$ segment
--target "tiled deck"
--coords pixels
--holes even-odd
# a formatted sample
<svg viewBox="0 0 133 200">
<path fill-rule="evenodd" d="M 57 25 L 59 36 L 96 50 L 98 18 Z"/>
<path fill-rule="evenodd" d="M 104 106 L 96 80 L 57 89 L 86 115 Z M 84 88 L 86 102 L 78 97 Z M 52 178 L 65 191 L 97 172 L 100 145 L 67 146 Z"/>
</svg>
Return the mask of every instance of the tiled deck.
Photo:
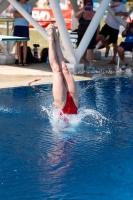
<svg viewBox="0 0 133 200">
<path fill-rule="evenodd" d="M 10 65 L 0 65 L 0 88 L 12 87 L 21 86 L 26 86 L 30 82 L 37 78 L 41 78 L 41 81 L 36 82 L 33 84 L 39 84 L 52 83 L 52 72 L 50 66 L 44 63 L 39 63 L 41 64 L 30 64 L 29 66 L 25 67 L 24 66 L 20 67 L 19 67 L 15 65 L 8 66 Z M 74 75 L 74 77 L 75 81 L 84 80 L 89 80 L 95 78 L 100 78 L 105 77 L 116 76 L 115 69 L 115 65 L 112 65 L 108 64 L 108 63 L 111 58 L 112 57 L 106 58 L 102 57 L 102 58 L 103 59 L 94 61 L 97 71 L 96 73 L 92 72 L 88 73 L 86 72 L 82 75 Z M 126 58 L 129 67 L 133 67 L 133 62 L 131 58 Z M 87 66 L 87 65 L 88 64 L 84 65 Z"/>
</svg>

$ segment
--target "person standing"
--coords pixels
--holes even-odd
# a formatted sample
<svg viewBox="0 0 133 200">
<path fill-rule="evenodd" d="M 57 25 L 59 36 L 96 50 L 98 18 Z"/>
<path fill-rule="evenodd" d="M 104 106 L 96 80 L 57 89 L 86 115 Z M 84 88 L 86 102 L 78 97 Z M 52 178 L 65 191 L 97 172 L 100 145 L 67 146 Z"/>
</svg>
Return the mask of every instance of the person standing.
<svg viewBox="0 0 133 200">
<path fill-rule="evenodd" d="M 123 43 L 122 41 L 118 48 L 118 54 L 121 60 L 122 64 L 122 70 L 125 70 L 126 68 L 125 58 L 124 53 L 125 51 L 129 51 L 132 52 L 133 55 L 133 20 L 131 24 L 127 24 L 127 26 L 123 32 L 122 33 L 122 37 L 126 37 L 125 41 Z"/>
<path fill-rule="evenodd" d="M 89 25 L 90 24 L 92 19 L 95 14 L 95 11 L 93 9 L 93 1 L 91 0 L 85 0 L 84 3 L 84 7 L 82 9 L 75 13 L 75 17 L 79 19 L 78 34 L 78 43 L 77 41 L 78 45 L 79 45 Z M 96 39 L 97 35 L 99 32 L 99 27 L 98 27 L 91 40 L 87 48 L 87 52 L 82 56 L 81 61 L 81 62 L 86 63 L 84 62 L 88 62 L 88 60 L 86 58 L 86 53 L 88 53 L 88 54 L 89 64 L 92 68 L 93 64 L 93 55 L 94 49 L 96 45 Z"/>
<path fill-rule="evenodd" d="M 13 10 L 13 15 L 15 19 L 14 26 L 14 34 L 12 35 L 20 37 L 25 37 L 29 38 L 29 22 L 25 19 L 23 15 L 18 12 L 14 7 Z M 23 41 L 23 60 L 21 60 L 21 42 L 17 42 L 17 48 L 18 62 L 18 66 L 22 66 L 22 65 L 26 66 L 28 65 L 26 60 L 27 56 L 27 41 Z M 20 0 L 19 5 L 20 3 L 20 6 L 24 9 L 31 15 L 32 13 L 32 8 L 31 4 L 27 3 L 27 0 Z"/>
<path fill-rule="evenodd" d="M 118 36 L 119 32 L 119 29 L 120 23 L 108 12 L 106 20 L 104 25 L 99 33 L 98 39 L 100 39 L 104 45 L 106 49 L 105 56 L 106 57 L 108 57 L 109 52 L 110 48 L 107 43 L 106 38 L 108 35 L 110 41 L 113 45 L 113 55 L 114 53 L 112 60 L 108 63 L 111 64 L 116 64 L 117 45 Z M 110 6 L 114 11 L 115 12 L 115 16 L 128 16 L 128 13 L 126 7 L 122 2 L 122 0 L 113 0 L 110 5 Z"/>
</svg>

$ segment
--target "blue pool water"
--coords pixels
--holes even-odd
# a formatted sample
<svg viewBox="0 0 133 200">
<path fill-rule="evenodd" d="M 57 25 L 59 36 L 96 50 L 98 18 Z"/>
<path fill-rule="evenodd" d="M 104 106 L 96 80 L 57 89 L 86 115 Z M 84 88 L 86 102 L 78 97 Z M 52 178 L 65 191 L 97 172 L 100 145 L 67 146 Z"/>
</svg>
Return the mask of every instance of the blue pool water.
<svg viewBox="0 0 133 200">
<path fill-rule="evenodd" d="M 133 78 L 129 78 L 114 78 L 101 80 L 77 82 L 80 98 L 80 105 L 79 114 L 76 116 L 69 117 L 69 123 L 66 123 L 56 115 L 53 111 L 52 85 L 43 85 L 39 86 L 35 89 L 31 87 L 23 87 L 3 89 L 0 90 L 0 200 L 47 200 L 51 199 L 58 200 L 133 200 Z"/>
</svg>

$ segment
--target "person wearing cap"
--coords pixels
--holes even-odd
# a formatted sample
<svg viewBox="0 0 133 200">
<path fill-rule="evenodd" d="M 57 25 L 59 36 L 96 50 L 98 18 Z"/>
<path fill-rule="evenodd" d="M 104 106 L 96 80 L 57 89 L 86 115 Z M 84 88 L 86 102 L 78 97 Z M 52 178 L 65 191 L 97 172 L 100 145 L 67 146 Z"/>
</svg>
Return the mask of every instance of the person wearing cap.
<svg viewBox="0 0 133 200">
<path fill-rule="evenodd" d="M 125 70 L 126 68 L 126 66 L 124 54 L 125 51 L 131 51 L 133 54 L 133 20 L 132 23 L 128 24 L 124 31 L 122 33 L 122 37 L 126 37 L 125 41 L 120 44 L 117 50 L 118 52 L 118 54 L 121 60 L 122 64 L 122 70 Z"/>
<path fill-rule="evenodd" d="M 78 45 L 79 45 L 88 27 L 91 22 L 92 19 L 95 14 L 95 11 L 93 9 L 93 1 L 91 0 L 84 0 L 84 7 L 79 10 L 79 11 L 75 13 L 75 17 L 79 19 L 78 34 L 78 43 L 77 41 Z M 93 67 L 93 55 L 94 49 L 96 45 L 96 38 L 99 31 L 99 26 L 98 28 L 94 34 L 93 37 L 88 45 L 87 50 L 88 56 L 90 68 L 90 66 Z M 86 58 L 86 51 L 85 54 L 82 56 L 81 61 L 81 62 L 86 63 L 84 62 L 88 62 L 88 60 Z"/>
<path fill-rule="evenodd" d="M 105 25 L 104 25 L 99 33 L 99 35 L 97 39 L 100 39 L 104 45 L 106 49 L 105 56 L 106 57 L 108 57 L 109 52 L 110 48 L 108 45 L 106 38 L 108 35 L 109 37 L 110 43 L 114 44 L 113 45 L 113 54 L 114 54 L 111 61 L 107 64 L 116 64 L 117 45 L 118 36 L 119 32 L 119 28 L 120 24 L 108 11 L 107 17 L 105 21 Z M 113 0 L 110 5 L 110 7 L 114 10 L 115 14 L 115 16 L 128 16 L 128 13 L 126 7 L 122 2 L 122 0 Z"/>
</svg>

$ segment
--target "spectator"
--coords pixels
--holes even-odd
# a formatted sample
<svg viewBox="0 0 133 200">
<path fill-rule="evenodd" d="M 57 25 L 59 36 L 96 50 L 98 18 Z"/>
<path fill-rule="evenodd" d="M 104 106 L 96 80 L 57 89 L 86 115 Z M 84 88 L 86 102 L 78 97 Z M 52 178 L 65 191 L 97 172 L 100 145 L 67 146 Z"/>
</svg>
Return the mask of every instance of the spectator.
<svg viewBox="0 0 133 200">
<path fill-rule="evenodd" d="M 25 37 L 29 38 L 29 24 L 27 20 L 25 19 L 23 15 L 18 12 L 14 7 L 13 9 L 13 15 L 15 19 L 14 26 L 14 36 L 23 37 Z M 27 41 L 23 41 L 23 62 L 21 59 L 21 47 L 20 49 L 21 42 L 17 42 L 17 49 L 18 61 L 18 65 L 21 66 L 23 66 L 21 65 L 27 66 L 26 57 L 27 59 Z M 28 2 L 27 4 L 26 0 L 20 0 L 19 4 L 31 15 L 32 13 L 32 7 Z"/>
<path fill-rule="evenodd" d="M 124 53 L 124 51 L 131 51 L 133 54 L 133 20 L 132 23 L 127 25 L 126 29 L 122 32 L 122 37 L 126 37 L 125 41 L 123 42 L 121 42 L 120 46 L 118 48 L 118 54 L 121 60 L 122 64 L 122 69 L 125 70 L 126 68 Z"/>
<path fill-rule="evenodd" d="M 44 8 L 47 9 L 51 9 L 49 0 L 46 0 L 45 4 L 44 2 Z"/>
<path fill-rule="evenodd" d="M 107 43 L 106 38 L 109 35 L 110 42 L 113 44 L 113 55 L 114 53 L 112 60 L 108 63 L 111 64 L 116 64 L 117 45 L 117 41 L 119 32 L 119 27 L 120 23 L 109 13 L 108 12 L 107 17 L 105 23 L 105 24 L 99 34 L 98 38 L 101 40 L 105 47 L 106 48 L 105 57 L 108 57 L 109 52 L 110 48 Z M 110 7 L 115 11 L 115 16 L 128 16 L 128 14 L 125 6 L 122 2 L 122 0 L 113 0 L 111 3 Z"/>
<path fill-rule="evenodd" d="M 95 11 L 93 9 L 93 4 L 92 0 L 84 0 L 84 7 L 82 9 L 75 13 L 75 17 L 79 19 L 78 34 L 78 46 L 83 37 L 88 27 L 91 22 L 92 19 L 95 14 Z M 96 45 L 96 37 L 99 31 L 99 27 L 94 34 L 93 38 L 91 39 L 90 43 L 87 48 L 88 58 L 89 60 L 89 64 L 92 68 L 93 64 L 93 55 L 94 49 Z M 82 56 L 81 61 L 81 62 L 86 63 L 84 62 L 88 62 L 88 60 L 86 58 L 86 51 L 85 54 Z"/>
</svg>

